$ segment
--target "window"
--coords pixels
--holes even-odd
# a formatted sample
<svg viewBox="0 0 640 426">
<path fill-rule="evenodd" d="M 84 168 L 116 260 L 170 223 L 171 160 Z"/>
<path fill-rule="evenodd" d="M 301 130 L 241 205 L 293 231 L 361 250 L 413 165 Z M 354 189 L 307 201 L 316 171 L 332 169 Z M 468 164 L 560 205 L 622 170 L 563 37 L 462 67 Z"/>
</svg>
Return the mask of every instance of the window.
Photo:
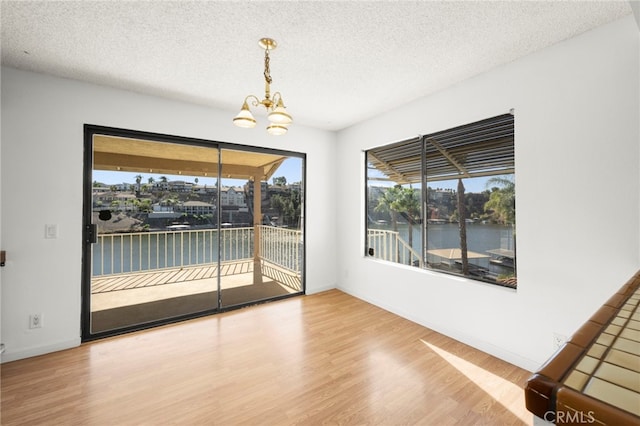
<svg viewBox="0 0 640 426">
<path fill-rule="evenodd" d="M 516 288 L 515 195 L 514 115 L 511 113 L 373 149 L 366 152 L 367 172 L 367 228 L 366 255 L 385 260 L 464 276 L 477 280 Z"/>
</svg>

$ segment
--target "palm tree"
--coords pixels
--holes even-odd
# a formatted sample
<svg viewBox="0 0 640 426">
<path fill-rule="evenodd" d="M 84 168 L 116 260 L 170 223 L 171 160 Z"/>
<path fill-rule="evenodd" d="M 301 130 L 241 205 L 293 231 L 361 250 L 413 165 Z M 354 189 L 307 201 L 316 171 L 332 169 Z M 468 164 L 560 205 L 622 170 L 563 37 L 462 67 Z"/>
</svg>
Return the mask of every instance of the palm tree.
<svg viewBox="0 0 640 426">
<path fill-rule="evenodd" d="M 139 197 L 140 191 L 140 185 L 143 177 L 140 175 L 136 175 L 135 178 L 136 183 L 137 187 L 136 193 Z"/>
<path fill-rule="evenodd" d="M 380 212 L 389 213 L 391 220 L 393 233 L 398 233 L 397 218 L 397 214 L 399 210 L 398 200 L 400 197 L 402 187 L 398 185 L 393 186 L 395 187 L 387 188 L 378 199 L 378 203 L 374 209 L 375 212 Z M 396 252 L 396 262 L 400 257 L 400 248 L 398 244 Z"/>
<path fill-rule="evenodd" d="M 402 186 L 398 185 L 393 186 L 395 187 L 387 188 L 378 199 L 378 203 L 374 209 L 375 212 L 389 213 L 391 220 L 392 225 L 392 229 L 395 233 L 398 231 L 397 222 L 398 204 L 398 200 L 400 196 Z"/>
<path fill-rule="evenodd" d="M 494 216 L 497 221 L 506 224 L 515 224 L 515 184 L 512 179 L 505 177 L 495 177 L 487 180 L 487 187 L 492 186 L 492 191 L 488 200 L 484 206 L 485 211 L 493 211 Z"/>
<path fill-rule="evenodd" d="M 407 219 L 408 225 L 408 243 L 410 247 L 413 247 L 413 225 L 419 221 L 421 212 L 421 204 L 420 197 L 411 186 L 408 188 L 404 187 L 400 189 L 398 198 L 395 206 L 402 215 Z"/>
<path fill-rule="evenodd" d="M 465 188 L 462 180 L 460 177 L 458 180 L 457 192 L 458 210 L 458 216 L 460 239 L 460 244 L 462 268 L 462 274 L 467 276 L 469 271 L 467 239 L 466 230 L 466 206 L 464 201 L 465 197 L 464 196 Z"/>
</svg>

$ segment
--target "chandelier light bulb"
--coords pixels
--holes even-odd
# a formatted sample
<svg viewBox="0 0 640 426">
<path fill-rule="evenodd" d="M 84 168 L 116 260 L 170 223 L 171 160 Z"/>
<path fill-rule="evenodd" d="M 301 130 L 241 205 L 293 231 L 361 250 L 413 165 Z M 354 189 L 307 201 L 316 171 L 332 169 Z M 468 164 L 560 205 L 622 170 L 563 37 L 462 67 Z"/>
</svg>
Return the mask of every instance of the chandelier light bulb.
<svg viewBox="0 0 640 426">
<path fill-rule="evenodd" d="M 241 110 L 238 114 L 233 120 L 234 124 L 239 127 L 244 128 L 251 128 L 255 127 L 257 122 L 251 113 L 249 109 L 248 105 L 245 100 L 241 109 Z"/>
<path fill-rule="evenodd" d="M 274 135 L 276 136 L 285 134 L 288 130 L 287 126 L 273 123 L 267 127 L 267 131 L 270 135 Z"/>
<path fill-rule="evenodd" d="M 282 99 L 279 99 L 276 108 L 272 109 L 274 110 L 268 114 L 268 119 L 273 123 L 288 125 L 292 123 L 292 117 L 287 113 L 283 103 Z"/>
</svg>

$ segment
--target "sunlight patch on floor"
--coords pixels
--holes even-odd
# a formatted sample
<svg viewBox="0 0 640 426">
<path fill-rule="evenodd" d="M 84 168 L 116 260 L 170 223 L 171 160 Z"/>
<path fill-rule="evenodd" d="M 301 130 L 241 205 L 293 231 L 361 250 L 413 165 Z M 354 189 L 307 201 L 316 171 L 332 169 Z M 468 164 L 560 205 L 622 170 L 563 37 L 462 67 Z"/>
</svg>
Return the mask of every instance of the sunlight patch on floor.
<svg viewBox="0 0 640 426">
<path fill-rule="evenodd" d="M 471 381 L 492 397 L 498 403 L 503 406 L 526 424 L 531 424 L 532 420 L 531 414 L 526 411 L 524 399 L 524 393 L 523 389 L 511 382 L 474 364 L 429 343 L 421 339 L 423 343 Z"/>
</svg>

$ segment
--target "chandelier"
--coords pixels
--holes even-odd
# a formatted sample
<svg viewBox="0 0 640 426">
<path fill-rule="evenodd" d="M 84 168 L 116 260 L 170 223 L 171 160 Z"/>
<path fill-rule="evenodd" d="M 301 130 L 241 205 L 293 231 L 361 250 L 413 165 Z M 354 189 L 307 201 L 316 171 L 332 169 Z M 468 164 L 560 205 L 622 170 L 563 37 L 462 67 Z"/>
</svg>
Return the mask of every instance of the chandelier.
<svg viewBox="0 0 640 426">
<path fill-rule="evenodd" d="M 270 86 L 272 79 L 270 74 L 269 61 L 269 52 L 277 47 L 276 41 L 269 38 L 263 38 L 258 41 L 259 46 L 265 50 L 264 68 L 265 88 L 265 97 L 261 100 L 257 97 L 253 95 L 249 95 L 245 98 L 240 111 L 233 121 L 236 126 L 244 128 L 252 128 L 256 126 L 256 121 L 249 108 L 249 100 L 254 107 L 261 105 L 265 107 L 268 112 L 268 119 L 270 123 L 267 127 L 267 132 L 272 135 L 281 135 L 286 133 L 290 124 L 292 123 L 292 118 L 286 111 L 285 106 L 280 93 L 276 92 L 271 97 Z"/>
</svg>

